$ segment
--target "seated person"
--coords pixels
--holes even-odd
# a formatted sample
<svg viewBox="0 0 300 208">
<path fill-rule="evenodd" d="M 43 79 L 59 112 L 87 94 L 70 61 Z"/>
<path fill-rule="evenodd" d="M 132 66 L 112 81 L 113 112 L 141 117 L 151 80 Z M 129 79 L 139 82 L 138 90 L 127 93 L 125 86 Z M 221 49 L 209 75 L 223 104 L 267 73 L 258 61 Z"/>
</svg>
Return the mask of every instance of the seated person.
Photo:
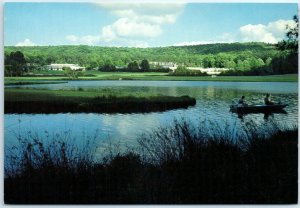
<svg viewBox="0 0 300 208">
<path fill-rule="evenodd" d="M 268 94 L 266 94 L 266 97 L 264 99 L 265 105 L 273 105 L 274 104 L 270 99 L 270 95 Z"/>
<path fill-rule="evenodd" d="M 246 106 L 247 105 L 244 99 L 245 99 L 245 96 L 242 96 L 240 100 L 238 102 L 239 105 Z"/>
</svg>

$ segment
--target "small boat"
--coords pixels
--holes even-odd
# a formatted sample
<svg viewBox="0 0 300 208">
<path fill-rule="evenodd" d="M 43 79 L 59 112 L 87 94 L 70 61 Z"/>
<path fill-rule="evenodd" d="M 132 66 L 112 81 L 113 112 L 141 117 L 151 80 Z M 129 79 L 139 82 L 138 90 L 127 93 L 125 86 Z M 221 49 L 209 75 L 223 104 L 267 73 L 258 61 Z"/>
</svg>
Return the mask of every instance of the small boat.
<svg viewBox="0 0 300 208">
<path fill-rule="evenodd" d="M 287 105 L 288 106 L 287 104 L 283 104 L 279 103 L 280 104 L 268 105 L 263 105 L 265 104 L 257 105 L 248 105 L 234 104 L 230 105 L 230 111 L 233 112 L 241 114 L 254 113 L 286 113 L 284 109 Z"/>
</svg>

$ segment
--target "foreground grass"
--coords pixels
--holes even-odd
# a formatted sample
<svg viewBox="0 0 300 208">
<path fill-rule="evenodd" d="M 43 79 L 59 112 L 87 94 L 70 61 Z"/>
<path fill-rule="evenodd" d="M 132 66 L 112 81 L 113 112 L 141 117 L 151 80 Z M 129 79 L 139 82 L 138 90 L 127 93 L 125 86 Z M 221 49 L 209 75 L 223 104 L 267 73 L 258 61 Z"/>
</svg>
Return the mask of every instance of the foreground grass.
<svg viewBox="0 0 300 208">
<path fill-rule="evenodd" d="M 16 165 L 11 169 L 5 168 L 4 195 L 5 203 L 12 204 L 141 204 L 262 204 L 284 204 L 297 203 L 298 155 L 297 143 L 298 129 L 282 131 L 273 129 L 265 138 L 253 129 L 246 135 L 236 141 L 230 139 L 228 132 L 211 135 L 207 133 L 212 129 L 192 128 L 187 123 L 176 123 L 171 127 L 163 128 L 139 139 L 140 147 L 139 151 L 134 152 L 129 150 L 125 153 L 115 152 L 106 156 L 104 160 L 92 160 L 93 149 L 76 149 L 72 143 L 68 144 L 62 141 L 58 141 L 47 145 L 37 138 L 30 140 L 20 140 L 20 147 L 10 150 L 6 149 L 6 162 Z M 17 150 L 17 154 L 12 154 L 13 150 Z"/>
<path fill-rule="evenodd" d="M 163 73 L 149 72 L 141 73 L 119 72 L 90 72 L 94 76 L 79 77 L 78 80 L 137 80 L 160 81 L 222 81 L 245 82 L 298 82 L 298 74 L 277 75 L 261 76 L 219 76 L 215 77 L 207 76 L 169 76 L 168 73 Z M 39 81 L 43 80 L 47 81 L 52 80 L 71 80 L 68 78 L 63 76 L 59 77 L 47 76 L 48 75 L 40 77 L 5 77 L 5 82 L 35 81 Z"/>
<path fill-rule="evenodd" d="M 178 108 L 185 108 L 196 104 L 196 100 L 187 96 L 178 97 L 158 95 L 151 95 L 144 93 L 113 93 L 106 90 L 89 90 L 89 91 L 81 89 L 75 90 L 48 90 L 26 89 L 11 89 L 7 88 L 5 91 L 5 113 L 51 113 L 74 112 L 86 112 L 109 113 L 113 113 L 120 112 L 125 113 L 161 111 Z"/>
</svg>

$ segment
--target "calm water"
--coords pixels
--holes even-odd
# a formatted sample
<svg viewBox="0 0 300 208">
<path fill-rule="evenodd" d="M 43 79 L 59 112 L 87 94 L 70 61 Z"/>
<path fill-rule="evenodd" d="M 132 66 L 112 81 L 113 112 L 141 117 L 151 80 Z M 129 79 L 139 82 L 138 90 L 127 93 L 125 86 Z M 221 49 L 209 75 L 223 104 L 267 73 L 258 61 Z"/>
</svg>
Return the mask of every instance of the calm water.
<svg viewBox="0 0 300 208">
<path fill-rule="evenodd" d="M 188 95 L 197 99 L 197 105 L 186 109 L 180 109 L 163 112 L 130 114 L 95 114 L 95 113 L 83 114 L 5 114 L 5 146 L 14 144 L 18 135 L 36 134 L 44 138 L 52 138 L 50 135 L 58 134 L 63 135 L 67 134 L 78 143 L 82 142 L 89 138 L 96 138 L 96 142 L 111 141 L 120 143 L 121 146 L 131 145 L 135 146 L 137 137 L 142 134 L 151 132 L 159 127 L 171 125 L 173 120 L 183 118 L 196 125 L 200 122 L 204 122 L 207 126 L 214 124 L 222 128 L 229 125 L 232 130 L 240 128 L 248 122 L 252 121 L 258 126 L 268 125 L 269 123 L 274 122 L 284 126 L 290 127 L 298 125 L 298 88 L 297 83 L 286 83 L 220 82 L 182 81 L 69 81 L 71 82 L 60 84 L 49 84 L 20 86 L 25 88 L 70 89 L 76 89 L 80 87 L 84 89 L 97 88 L 113 88 L 132 91 L 138 91 L 175 96 Z M 233 100 L 245 95 L 248 103 L 262 103 L 265 92 L 271 93 L 273 100 L 289 104 L 285 109 L 288 114 L 273 114 L 267 118 L 262 114 L 251 114 L 244 116 L 241 120 L 236 114 L 229 112 L 229 106 Z"/>
</svg>

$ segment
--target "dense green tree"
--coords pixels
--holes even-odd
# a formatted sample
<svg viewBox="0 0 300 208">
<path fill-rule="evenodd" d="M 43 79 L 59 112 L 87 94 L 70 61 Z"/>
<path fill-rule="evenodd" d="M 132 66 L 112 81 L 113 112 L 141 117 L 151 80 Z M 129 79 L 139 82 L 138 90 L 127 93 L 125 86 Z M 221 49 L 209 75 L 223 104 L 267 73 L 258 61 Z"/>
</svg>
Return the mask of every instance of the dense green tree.
<svg viewBox="0 0 300 208">
<path fill-rule="evenodd" d="M 92 61 L 88 64 L 87 69 L 88 70 L 96 69 L 98 67 L 98 63 L 96 61 Z"/>
<path fill-rule="evenodd" d="M 81 72 L 78 72 L 74 70 L 73 70 L 69 67 L 63 67 L 62 69 L 64 72 L 65 76 L 66 76 L 71 79 L 77 79 L 80 73 Z"/>
<path fill-rule="evenodd" d="M 299 28 L 298 21 L 298 17 L 296 14 L 293 18 L 295 25 L 294 27 L 286 25 L 288 30 L 286 34 L 287 39 L 280 41 L 277 45 L 277 47 L 281 50 L 290 50 L 294 53 L 298 53 L 298 34 Z"/>
<path fill-rule="evenodd" d="M 190 70 L 188 69 L 184 66 L 178 66 L 172 74 L 171 72 L 171 75 L 176 76 L 207 76 L 207 73 L 202 72 L 198 70 Z"/>
<path fill-rule="evenodd" d="M 128 70 L 131 71 L 138 71 L 139 70 L 139 66 L 137 62 L 135 61 L 131 62 L 130 62 L 127 67 Z"/>
<path fill-rule="evenodd" d="M 116 67 L 114 65 L 108 63 L 104 64 L 101 68 L 98 68 L 102 71 L 115 71 L 116 69 Z"/>
<path fill-rule="evenodd" d="M 264 61 L 260 58 L 256 58 L 252 57 L 246 60 L 250 61 L 249 62 L 251 70 L 252 69 L 264 66 L 265 65 Z"/>
<path fill-rule="evenodd" d="M 298 17 L 296 14 L 293 18 L 295 25 L 294 27 L 287 26 L 288 31 L 287 31 L 286 35 L 287 39 L 280 41 L 277 45 L 278 49 L 282 51 L 281 53 L 272 60 L 272 67 L 274 72 L 277 73 L 283 74 L 288 73 L 298 73 L 298 32 L 299 28 L 298 21 Z"/>
<path fill-rule="evenodd" d="M 225 68 L 230 69 L 234 69 L 236 67 L 236 63 L 232 60 L 228 60 L 230 61 L 226 61 L 225 64 Z"/>
<path fill-rule="evenodd" d="M 10 76 L 21 76 L 26 70 L 26 61 L 23 53 L 19 51 L 15 51 L 17 52 L 12 52 L 7 56 L 5 56 L 5 75 Z"/>
<path fill-rule="evenodd" d="M 148 60 L 144 59 L 144 61 L 143 59 L 140 65 L 141 70 L 143 71 L 147 71 L 151 68 L 150 67 Z"/>
<path fill-rule="evenodd" d="M 206 68 L 210 68 L 215 67 L 215 58 L 211 55 L 207 55 L 209 56 L 204 57 L 203 62 L 203 67 Z"/>
<path fill-rule="evenodd" d="M 270 57 L 268 57 L 265 62 L 265 65 L 270 66 L 272 61 L 272 58 Z"/>
</svg>

